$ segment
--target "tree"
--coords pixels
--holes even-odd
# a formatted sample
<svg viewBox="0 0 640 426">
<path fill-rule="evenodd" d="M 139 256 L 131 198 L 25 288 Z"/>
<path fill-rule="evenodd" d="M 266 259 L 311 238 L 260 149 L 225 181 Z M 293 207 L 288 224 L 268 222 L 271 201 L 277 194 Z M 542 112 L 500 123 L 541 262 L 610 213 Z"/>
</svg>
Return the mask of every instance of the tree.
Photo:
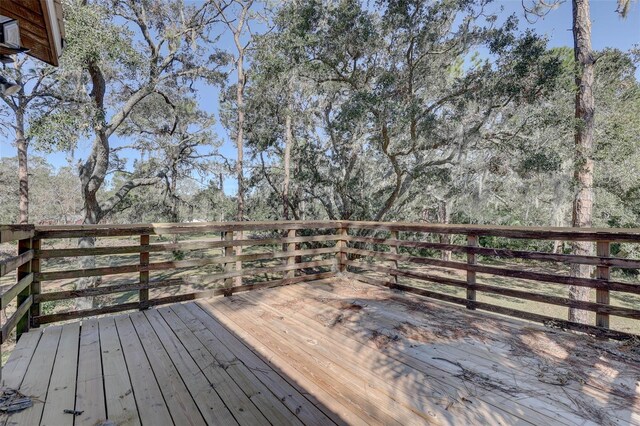
<svg viewBox="0 0 640 426">
<path fill-rule="evenodd" d="M 574 45 L 576 94 L 575 99 L 575 125 L 574 196 L 572 219 L 572 227 L 591 227 L 592 223 L 593 199 L 593 182 L 594 164 L 593 157 L 595 114 L 595 102 L 593 94 L 595 60 L 591 46 L 591 29 L 589 0 L 573 0 L 573 33 Z M 569 286 L 569 299 L 580 301 L 589 301 L 589 288 L 577 286 Z M 572 242 L 572 252 L 576 255 L 593 255 L 593 245 L 589 242 Z M 592 269 L 589 265 L 572 264 L 571 273 L 572 277 L 589 278 Z M 588 323 L 588 312 L 574 308 L 569 308 L 569 321 Z"/>
<path fill-rule="evenodd" d="M 236 72 L 235 95 L 235 108 L 237 116 L 235 120 L 235 127 L 233 134 L 237 150 L 236 171 L 238 189 L 237 194 L 237 212 L 236 221 L 244 221 L 245 198 L 244 167 L 244 141 L 245 115 L 244 94 L 247 83 L 247 77 L 245 71 L 245 57 L 251 42 L 251 37 L 247 42 L 243 36 L 250 31 L 248 22 L 250 12 L 255 0 L 232 0 L 228 3 L 214 2 L 223 21 L 231 32 L 236 51 L 234 63 Z"/>
<path fill-rule="evenodd" d="M 295 67 L 295 87 L 305 87 L 306 111 L 301 115 L 296 107 L 297 139 L 301 141 L 298 161 L 305 167 L 295 178 L 313 204 L 322 206 L 325 216 L 334 219 L 361 219 L 378 220 L 401 215 L 403 208 L 420 194 L 424 187 L 417 184 L 427 176 L 451 168 L 463 152 L 479 141 L 485 129 L 500 120 L 500 112 L 511 103 L 524 103 L 539 97 L 553 80 L 558 65 L 552 57 L 541 57 L 545 50 L 545 42 L 533 34 L 516 35 L 516 21 L 512 16 L 499 24 L 496 16 L 484 15 L 483 2 L 382 1 L 378 10 L 372 10 L 356 0 L 324 1 L 307 0 L 287 3 L 278 12 L 272 38 L 275 52 Z M 473 61 L 467 70 L 463 62 L 481 47 L 491 51 L 491 59 Z"/>
<path fill-rule="evenodd" d="M 42 157 L 29 155 L 29 178 L 31 186 L 29 194 L 30 206 L 30 222 L 38 224 L 60 224 L 75 223 L 77 219 L 81 217 L 80 213 L 82 202 L 78 188 L 78 180 L 72 168 L 68 166 L 59 167 L 55 169 Z M 18 214 L 20 196 L 18 187 L 14 183 L 18 160 L 16 156 L 0 160 L 0 223 L 13 223 Z"/>
<path fill-rule="evenodd" d="M 594 196 L 593 183 L 595 166 L 593 156 L 594 151 L 595 101 L 593 94 L 594 74 L 596 59 L 593 54 L 591 44 L 590 0 L 572 0 L 572 26 L 574 45 L 575 82 L 576 90 L 575 94 L 574 165 L 574 174 L 573 178 L 574 192 L 571 223 L 573 227 L 591 227 L 592 223 Z M 542 0 L 533 0 L 531 7 L 524 6 L 525 12 L 539 16 L 543 16 L 561 3 L 561 0 L 546 2 Z M 569 286 L 569 298 L 578 301 L 589 301 L 590 290 L 586 287 Z M 576 255 L 592 255 L 594 251 L 592 242 L 572 242 L 572 253 Z M 571 264 L 571 277 L 586 278 L 591 276 L 592 269 L 589 265 Z M 588 323 L 588 311 L 569 308 L 569 321 Z M 618 0 L 617 12 L 624 18 L 629 10 L 631 0 Z"/>
<path fill-rule="evenodd" d="M 630 9 L 631 4 L 632 0 L 617 0 L 617 2 L 618 6 L 616 11 L 622 16 L 620 17 L 626 18 Z"/>
<path fill-rule="evenodd" d="M 252 181 L 255 186 L 255 179 L 263 178 L 280 201 L 279 208 L 274 216 L 288 220 L 292 217 L 300 219 L 297 202 L 291 197 L 291 182 L 292 160 L 295 168 L 300 165 L 293 159 L 295 148 L 296 121 L 301 119 L 304 112 L 300 106 L 305 95 L 302 86 L 304 85 L 296 73 L 296 65 L 291 46 L 280 34 L 268 33 L 255 38 L 251 59 L 251 81 L 247 93 L 246 112 L 247 118 L 246 125 L 247 145 L 254 161 L 259 172 L 254 175 Z M 278 163 L 272 164 L 275 158 Z"/>
<path fill-rule="evenodd" d="M 247 82 L 247 76 L 245 72 L 245 57 L 251 42 L 251 30 L 249 24 L 250 12 L 255 0 L 230 0 L 229 3 L 215 3 L 224 23 L 231 32 L 236 52 L 234 63 L 235 67 L 237 80 L 235 84 L 235 127 L 233 131 L 237 152 L 236 165 L 237 187 L 237 210 L 236 221 L 245 221 L 245 197 L 244 164 L 245 97 L 244 93 Z M 242 255 L 242 246 L 238 245 L 235 249 L 236 256 Z M 242 285 L 242 277 L 235 277 L 236 285 Z M 242 262 L 236 262 L 236 270 L 242 269 Z M 243 232 L 239 231 L 235 238 L 243 239 Z M 249 41 L 244 39 L 245 33 L 249 33 Z"/>
<path fill-rule="evenodd" d="M 141 151 L 140 159 L 133 162 L 133 172 L 119 167 L 116 172 L 120 181 L 126 181 L 139 176 L 162 175 L 162 181 L 145 192 L 144 197 L 128 193 L 124 200 L 112 211 L 112 216 L 120 210 L 135 209 L 130 221 L 157 221 L 180 222 L 188 218 L 180 212 L 184 206 L 189 210 L 194 207 L 183 194 L 185 188 L 180 185 L 189 182 L 198 184 L 209 176 L 211 172 L 218 169 L 212 160 L 217 156 L 218 140 L 210 130 L 215 121 L 213 116 L 200 110 L 196 102 L 189 97 L 174 100 L 170 106 L 162 99 L 149 97 L 140 103 L 142 107 L 133 112 L 123 127 L 121 133 L 135 140 L 134 144 L 121 146 L 113 150 L 112 163 L 120 164 L 119 150 L 135 147 Z M 149 157 L 145 160 L 144 155 L 145 151 Z M 173 116 L 170 121 L 165 119 L 169 116 Z M 187 196 L 194 195 L 188 192 Z"/>
<path fill-rule="evenodd" d="M 12 113 L 12 122 L 9 126 L 14 134 L 18 160 L 18 177 L 19 199 L 18 223 L 24 224 L 29 223 L 29 178 L 28 163 L 29 137 L 27 133 L 27 123 L 30 110 L 46 110 L 45 102 L 51 94 L 51 89 L 55 82 L 55 69 L 38 61 L 31 60 L 25 55 L 14 58 L 14 66 L 4 73 L 8 79 L 21 86 L 19 92 L 13 96 L 0 95 L 6 106 Z"/>
<path fill-rule="evenodd" d="M 117 207 L 134 188 L 161 183 L 168 171 L 153 169 L 153 174 L 133 176 L 124 182 L 107 199 L 103 198 L 105 179 L 112 170 L 113 149 L 111 139 L 118 135 L 129 118 L 148 98 L 157 98 L 172 106 L 172 93 L 189 89 L 195 80 L 202 79 L 209 83 L 221 83 L 222 76 L 218 69 L 225 58 L 209 45 L 212 27 L 217 21 L 218 13 L 209 2 L 196 6 L 185 6 L 182 1 L 151 2 L 132 0 L 104 0 L 95 2 L 77 1 L 67 9 L 67 42 L 63 63 L 66 73 L 66 84 L 76 86 L 75 110 L 66 109 L 40 118 L 39 135 L 46 140 L 53 135 L 54 140 L 47 140 L 51 144 L 59 143 L 70 136 L 79 136 L 76 127 L 93 136 L 93 142 L 88 156 L 78 167 L 83 201 L 84 223 L 97 224 Z M 75 287 L 81 289 L 97 284 L 93 279 L 79 281 Z M 95 239 L 88 237 L 79 240 L 80 247 L 92 247 Z M 85 257 L 81 266 L 88 269 L 96 263 L 92 257 Z M 92 302 L 87 299 L 79 299 L 78 308 L 87 308 Z M 91 123 L 89 127 L 68 125 L 70 121 Z M 167 120 L 175 118 L 171 107 Z"/>
</svg>

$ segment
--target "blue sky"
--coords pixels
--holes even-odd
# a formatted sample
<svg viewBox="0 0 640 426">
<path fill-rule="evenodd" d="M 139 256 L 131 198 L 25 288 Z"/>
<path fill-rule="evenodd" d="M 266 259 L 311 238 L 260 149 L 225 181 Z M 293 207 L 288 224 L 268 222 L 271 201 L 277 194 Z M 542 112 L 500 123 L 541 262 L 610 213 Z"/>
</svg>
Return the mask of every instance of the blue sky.
<svg viewBox="0 0 640 426">
<path fill-rule="evenodd" d="M 640 47 L 640 1 L 633 2 L 628 18 L 622 20 L 616 12 L 616 0 L 592 0 L 591 5 L 592 29 L 592 40 L 593 48 L 597 50 L 607 47 L 613 47 L 623 50 L 627 50 L 635 46 Z M 548 35 L 550 47 L 572 46 L 571 21 L 572 23 L 571 1 L 567 0 L 556 9 L 550 12 L 543 18 L 538 19 L 534 24 L 529 24 L 524 18 L 521 0 L 497 0 L 492 7 L 504 7 L 503 14 L 508 15 L 514 13 L 520 18 L 522 28 L 533 28 L 537 33 Z M 217 115 L 219 94 L 217 89 L 199 84 L 199 102 L 203 109 Z M 224 141 L 219 153 L 231 159 L 236 159 L 236 150 L 229 138 L 225 129 L 218 122 L 215 126 L 214 132 Z M 15 150 L 10 139 L 0 140 L 0 157 L 10 157 L 15 156 Z M 64 153 L 47 154 L 49 162 L 57 167 L 68 165 L 68 155 Z M 90 145 L 90 141 L 85 141 L 80 143 L 75 152 L 75 161 L 85 157 Z M 235 194 L 237 187 L 235 179 L 229 178 L 225 181 L 225 192 L 229 194 Z M 222 38 L 222 42 L 229 50 L 233 51 L 230 38 Z M 33 152 L 37 155 L 46 155 L 42 153 Z M 640 80 L 640 70 L 636 75 Z M 129 155 L 134 155 L 133 150 Z M 233 81 L 233 73 L 230 80 Z"/>
</svg>

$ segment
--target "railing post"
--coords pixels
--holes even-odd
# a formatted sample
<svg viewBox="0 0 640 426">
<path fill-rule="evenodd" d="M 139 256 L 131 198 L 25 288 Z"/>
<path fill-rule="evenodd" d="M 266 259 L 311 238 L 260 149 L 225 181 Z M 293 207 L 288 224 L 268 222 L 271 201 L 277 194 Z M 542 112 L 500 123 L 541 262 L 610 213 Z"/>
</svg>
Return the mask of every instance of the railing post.
<svg viewBox="0 0 640 426">
<path fill-rule="evenodd" d="M 467 300 L 470 302 L 466 305 L 468 309 L 475 310 L 475 308 L 472 302 L 476 302 L 476 290 L 473 288 L 476 284 L 476 272 L 468 269 L 467 272 Z M 478 235 L 467 235 L 467 247 L 478 247 Z M 467 265 L 476 265 L 476 253 L 467 252 Z"/>
<path fill-rule="evenodd" d="M 244 232 L 242 229 L 232 233 L 232 239 L 240 240 L 244 240 Z M 243 246 L 238 244 L 235 248 L 235 252 L 236 256 L 241 256 L 243 251 Z M 243 283 L 243 279 L 242 275 L 241 275 L 234 278 L 235 284 L 237 286 L 241 286 Z M 242 271 L 243 268 L 241 259 L 235 262 L 235 267 L 236 271 Z"/>
<path fill-rule="evenodd" d="M 286 258 L 286 266 L 295 265 L 296 261 L 295 255 L 291 255 Z M 287 245 L 287 252 L 295 252 L 298 245 L 294 242 L 289 242 Z M 294 278 L 296 275 L 296 270 L 292 269 L 287 271 L 284 278 Z M 288 238 L 291 239 L 296 237 L 296 229 L 289 229 L 287 235 Z"/>
<path fill-rule="evenodd" d="M 37 279 L 37 275 L 41 272 L 41 261 L 39 252 L 41 248 L 41 239 L 32 240 L 32 248 L 34 251 L 34 255 L 33 259 L 31 263 L 31 271 L 34 275 L 34 277 L 31 286 L 31 294 L 35 296 L 41 294 L 41 282 Z M 30 319 L 31 321 L 30 327 L 35 328 L 40 326 L 34 323 L 33 318 L 41 315 L 41 307 L 39 302 L 34 301 L 31 307 Z"/>
<path fill-rule="evenodd" d="M 394 254 L 398 254 L 398 245 L 396 244 L 391 244 L 390 246 L 389 244 L 390 253 Z M 396 240 L 398 239 L 398 231 L 392 230 L 390 233 L 390 238 Z M 398 268 L 398 261 L 396 260 L 391 260 L 390 262 L 392 268 L 397 270 Z M 398 275 L 396 274 L 392 274 L 391 278 L 392 278 L 393 283 L 398 284 Z"/>
<path fill-rule="evenodd" d="M 224 286 L 226 290 L 224 293 L 225 298 L 232 295 L 231 288 L 233 287 L 234 279 L 232 278 L 226 278 L 224 282 Z M 224 247 L 224 257 L 232 257 L 234 254 L 234 249 L 233 245 L 229 245 Z M 223 234 L 225 241 L 233 241 L 233 231 L 225 231 Z M 234 262 L 225 262 L 224 267 L 226 272 L 232 272 L 234 269 Z"/>
<path fill-rule="evenodd" d="M 30 310 L 28 310 L 22 318 L 17 322 L 16 329 L 16 339 L 20 338 L 21 334 L 29 331 L 31 320 Z M 20 282 L 23 278 L 32 272 L 32 262 L 30 261 L 18 267 L 16 275 L 16 283 Z M 31 237 L 27 239 L 18 240 L 18 255 L 19 255 L 32 249 L 32 245 L 33 241 Z M 31 286 L 28 286 L 17 295 L 17 308 L 19 308 L 29 297 L 31 293 Z"/>
<path fill-rule="evenodd" d="M 142 310 L 148 309 L 149 305 L 149 271 L 142 269 L 149 266 L 150 255 L 148 251 L 140 251 L 140 262 L 141 270 L 139 274 L 139 280 L 140 286 L 147 287 L 139 289 L 139 309 Z M 140 245 L 143 247 L 149 245 L 150 241 L 149 235 L 140 235 Z"/>
<path fill-rule="evenodd" d="M 610 241 L 597 241 L 597 256 L 602 257 L 610 257 Z M 610 302 L 609 289 L 598 289 L 596 291 L 596 303 L 609 305 Z M 610 277 L 610 268 L 607 266 L 596 266 L 596 278 L 602 280 L 609 281 Z M 596 326 L 605 328 L 609 328 L 609 313 L 602 313 L 596 312 Z"/>
<path fill-rule="evenodd" d="M 346 268 L 347 253 L 344 250 L 347 244 L 346 238 L 348 233 L 347 227 L 342 223 L 338 229 L 338 233 L 339 237 L 336 243 L 338 250 L 336 254 L 337 270 L 339 272 L 345 272 Z"/>
</svg>

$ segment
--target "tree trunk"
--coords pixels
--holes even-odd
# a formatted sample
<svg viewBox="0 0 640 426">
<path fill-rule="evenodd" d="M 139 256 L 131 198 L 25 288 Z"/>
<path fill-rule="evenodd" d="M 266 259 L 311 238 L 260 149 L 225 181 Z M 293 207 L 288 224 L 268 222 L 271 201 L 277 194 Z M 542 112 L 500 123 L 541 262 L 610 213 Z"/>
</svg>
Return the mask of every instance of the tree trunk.
<svg viewBox="0 0 640 426">
<path fill-rule="evenodd" d="M 83 190 L 84 200 L 84 209 L 85 217 L 83 223 L 93 225 L 99 223 L 100 207 L 95 197 L 86 197 L 86 194 Z M 75 288 L 77 290 L 97 287 L 101 281 L 100 277 L 82 277 L 77 280 Z M 90 309 L 94 307 L 94 297 L 82 297 L 75 300 L 75 310 L 81 310 Z M 80 269 L 91 269 L 96 267 L 96 260 L 95 256 L 84 256 L 79 258 L 79 263 Z M 78 241 L 78 247 L 84 249 L 89 249 L 95 247 L 95 237 L 81 237 Z"/>
<path fill-rule="evenodd" d="M 442 224 L 449 224 L 450 220 L 450 210 L 448 209 L 447 200 L 440 200 L 438 208 L 438 222 Z M 451 244 L 451 234 L 440 234 L 439 239 L 440 243 L 445 244 Z M 441 260 L 446 261 L 451 261 L 451 250 L 441 250 Z"/>
<path fill-rule="evenodd" d="M 289 220 L 289 197 L 290 175 L 290 165 L 291 149 L 293 142 L 293 133 L 292 126 L 291 107 L 287 113 L 285 127 L 286 125 L 285 151 L 284 154 L 284 170 L 283 193 L 283 216 L 284 220 Z"/>
<path fill-rule="evenodd" d="M 591 28 L 589 4 L 589 0 L 573 0 L 573 26 L 576 88 L 575 109 L 576 126 L 575 133 L 575 155 L 574 174 L 575 196 L 573 204 L 572 221 L 572 227 L 591 227 L 592 223 L 593 191 L 593 181 L 594 163 L 592 159 L 594 131 L 594 99 L 592 90 L 594 81 L 594 61 L 591 45 Z M 589 242 L 573 242 L 571 251 L 576 255 L 593 255 L 593 244 Z M 569 289 L 569 297 L 573 300 L 588 301 L 590 292 L 588 288 L 572 286 Z M 569 320 L 587 324 L 589 312 L 573 308 L 569 308 Z M 588 278 L 591 274 L 591 266 L 573 264 L 571 268 L 571 276 L 576 277 Z"/>
<path fill-rule="evenodd" d="M 561 180 L 557 180 L 554 186 L 554 199 L 552 203 L 553 213 L 553 226 L 557 227 L 561 227 L 565 225 L 564 217 L 565 217 L 564 207 L 565 207 L 563 186 L 563 182 Z M 564 247 L 564 240 L 554 240 L 554 243 L 552 253 L 563 253 Z"/>
<path fill-rule="evenodd" d="M 108 137 L 104 131 L 104 128 L 98 127 L 89 158 L 79 167 L 79 174 L 83 204 L 84 218 L 83 223 L 90 225 L 98 224 L 102 218 L 102 213 L 100 205 L 97 199 L 97 192 L 104 181 L 108 169 L 109 155 L 109 144 Z M 101 281 L 101 277 L 84 277 L 77 280 L 75 289 L 79 290 L 97 287 Z M 90 309 L 94 307 L 94 297 L 85 297 L 76 299 L 75 310 Z M 97 267 L 95 256 L 85 256 L 79 258 L 79 265 L 81 269 L 89 269 Z M 95 244 L 95 237 L 83 237 L 78 240 L 78 247 L 83 248 L 93 248 Z"/>
<path fill-rule="evenodd" d="M 238 189 L 237 202 L 237 221 L 242 221 L 244 217 L 245 202 L 244 197 L 243 156 L 244 128 L 245 117 L 244 104 L 244 91 L 246 83 L 246 78 L 244 70 L 244 60 L 245 48 L 240 38 L 243 30 L 244 21 L 247 15 L 249 5 L 244 6 L 236 31 L 234 31 L 234 39 L 238 53 L 238 57 L 236 62 L 237 72 L 236 98 L 238 119 L 236 136 L 237 156 L 236 168 Z M 243 239 L 244 237 L 242 230 L 234 234 L 234 239 Z M 237 286 L 242 285 L 242 277 L 240 276 L 233 279 Z M 242 246 L 236 246 L 235 251 L 238 256 L 242 254 Z M 236 263 L 236 271 L 243 269 L 240 261 Z"/>
<path fill-rule="evenodd" d="M 20 106 L 16 111 L 16 140 L 18 160 L 19 197 L 19 224 L 25 224 L 29 223 L 29 198 L 28 175 L 28 142 L 25 137 L 24 120 L 24 110 Z"/>
<path fill-rule="evenodd" d="M 243 167 L 243 149 L 245 113 L 244 110 L 244 96 L 245 78 L 243 66 L 244 51 L 239 50 L 237 65 L 237 75 L 238 81 L 236 91 L 237 113 L 238 117 L 236 137 L 237 155 L 236 171 L 238 184 L 237 201 L 237 220 L 242 222 L 244 215 L 244 190 Z"/>
</svg>

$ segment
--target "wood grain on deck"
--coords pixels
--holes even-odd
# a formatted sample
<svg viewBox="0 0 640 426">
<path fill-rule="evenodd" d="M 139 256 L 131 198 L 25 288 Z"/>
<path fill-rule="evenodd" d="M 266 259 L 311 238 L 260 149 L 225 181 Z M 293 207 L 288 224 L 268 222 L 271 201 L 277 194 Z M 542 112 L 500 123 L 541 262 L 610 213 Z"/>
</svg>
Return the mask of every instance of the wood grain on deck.
<svg viewBox="0 0 640 426">
<path fill-rule="evenodd" d="M 423 424 L 640 424 L 640 362 L 636 347 L 555 330 L 512 319 L 482 313 L 340 278 L 199 301 L 35 330 L 22 336 L 3 371 L 4 384 L 34 398 L 34 407 L 1 419 L 3 424 L 96 425 L 108 419 L 117 424 L 323 425 L 332 424 L 418 425 Z M 65 409 L 83 412 L 77 416 L 64 413 Z"/>
</svg>

